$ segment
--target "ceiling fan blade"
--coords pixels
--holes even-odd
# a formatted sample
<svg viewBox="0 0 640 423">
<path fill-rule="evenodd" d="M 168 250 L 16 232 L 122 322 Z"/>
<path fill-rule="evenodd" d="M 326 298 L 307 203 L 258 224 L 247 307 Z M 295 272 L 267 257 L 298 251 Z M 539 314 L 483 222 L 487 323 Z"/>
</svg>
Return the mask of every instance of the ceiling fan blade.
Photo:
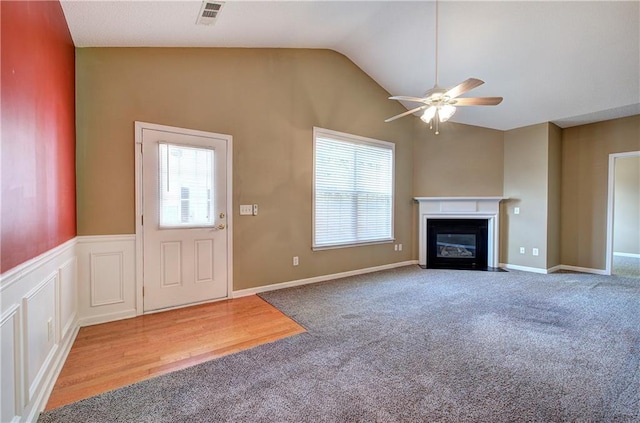
<svg viewBox="0 0 640 423">
<path fill-rule="evenodd" d="M 388 98 L 391 100 L 407 101 L 416 102 L 424 102 L 425 99 L 424 98 L 420 98 L 407 96 L 393 96 Z"/>
<path fill-rule="evenodd" d="M 455 106 L 490 106 L 497 105 L 501 103 L 503 99 L 502 97 L 479 97 L 475 98 L 457 98 L 450 103 Z"/>
<path fill-rule="evenodd" d="M 474 78 L 470 78 L 456 86 L 448 90 L 444 95 L 452 99 L 457 97 L 485 83 L 484 81 Z"/>
<path fill-rule="evenodd" d="M 427 107 L 427 105 L 423 105 L 413 109 L 409 110 L 405 112 L 389 118 L 384 121 L 387 122 L 387 123 L 397 119 L 416 112 Z"/>
</svg>

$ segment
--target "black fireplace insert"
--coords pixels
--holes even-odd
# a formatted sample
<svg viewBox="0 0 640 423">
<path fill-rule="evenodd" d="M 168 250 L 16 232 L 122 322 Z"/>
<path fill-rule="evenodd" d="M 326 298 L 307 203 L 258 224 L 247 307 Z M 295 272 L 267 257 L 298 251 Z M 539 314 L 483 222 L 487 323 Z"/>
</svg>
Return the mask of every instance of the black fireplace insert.
<svg viewBox="0 0 640 423">
<path fill-rule="evenodd" d="M 488 254 L 487 248 L 488 244 L 488 219 L 428 219 L 427 224 L 427 268 L 456 269 L 487 270 Z"/>
</svg>

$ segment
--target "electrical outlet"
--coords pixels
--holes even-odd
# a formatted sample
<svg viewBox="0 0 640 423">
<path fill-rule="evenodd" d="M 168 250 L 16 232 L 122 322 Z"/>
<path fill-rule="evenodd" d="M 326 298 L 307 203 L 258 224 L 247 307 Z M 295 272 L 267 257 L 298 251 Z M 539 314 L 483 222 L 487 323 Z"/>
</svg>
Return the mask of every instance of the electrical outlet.
<svg viewBox="0 0 640 423">
<path fill-rule="evenodd" d="M 394 251 L 398 251 L 398 245 L 396 244 L 394 244 Z"/>
<path fill-rule="evenodd" d="M 298 256 L 294 256 L 293 259 L 293 266 L 298 266 L 299 264 L 299 258 Z"/>
<path fill-rule="evenodd" d="M 258 215 L 258 204 L 253 204 L 253 214 L 254 216 Z"/>
<path fill-rule="evenodd" d="M 532 251 L 532 255 L 534 256 L 538 256 L 539 254 L 539 249 L 537 248 L 533 248 Z"/>
<path fill-rule="evenodd" d="M 519 252 L 520 250 L 520 254 L 525 254 L 525 247 L 520 247 Z"/>
<path fill-rule="evenodd" d="M 240 205 L 240 215 L 252 215 L 253 213 L 253 206 L 251 205 Z"/>
<path fill-rule="evenodd" d="M 402 244 L 398 244 L 398 251 L 402 251 L 403 247 Z"/>
</svg>

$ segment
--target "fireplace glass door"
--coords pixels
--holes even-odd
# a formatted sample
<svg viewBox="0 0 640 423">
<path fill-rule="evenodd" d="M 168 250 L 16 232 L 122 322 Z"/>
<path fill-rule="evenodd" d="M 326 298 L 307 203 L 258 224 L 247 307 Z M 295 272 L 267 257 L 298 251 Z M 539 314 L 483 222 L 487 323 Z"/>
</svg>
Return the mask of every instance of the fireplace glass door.
<svg viewBox="0 0 640 423">
<path fill-rule="evenodd" d="M 487 248 L 488 221 L 484 219 L 429 219 L 427 225 L 427 268 L 477 269 L 486 270 L 488 257 Z"/>
<path fill-rule="evenodd" d="M 476 258 L 476 234 L 438 233 L 436 241 L 436 251 L 437 257 L 456 258 Z"/>
</svg>

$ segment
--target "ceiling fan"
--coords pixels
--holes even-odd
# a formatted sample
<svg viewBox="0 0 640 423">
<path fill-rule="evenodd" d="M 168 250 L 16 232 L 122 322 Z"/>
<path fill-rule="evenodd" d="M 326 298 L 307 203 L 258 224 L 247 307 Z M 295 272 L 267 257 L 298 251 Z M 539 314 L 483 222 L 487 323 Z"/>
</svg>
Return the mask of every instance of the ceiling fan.
<svg viewBox="0 0 640 423">
<path fill-rule="evenodd" d="M 423 104 L 415 108 L 386 119 L 385 122 L 390 122 L 394 120 L 419 111 L 425 110 L 420 119 L 429 124 L 431 129 L 435 121 L 435 135 L 439 134 L 438 123 L 445 122 L 451 118 L 455 112 L 457 106 L 489 106 L 501 104 L 503 97 L 492 97 L 458 98 L 463 94 L 483 84 L 484 81 L 474 78 L 470 78 L 450 89 L 443 89 L 438 84 L 438 1 L 436 0 L 435 25 L 435 82 L 434 87 L 426 92 L 423 97 L 397 96 L 388 97 L 392 100 L 399 100 L 420 103 Z"/>
</svg>

